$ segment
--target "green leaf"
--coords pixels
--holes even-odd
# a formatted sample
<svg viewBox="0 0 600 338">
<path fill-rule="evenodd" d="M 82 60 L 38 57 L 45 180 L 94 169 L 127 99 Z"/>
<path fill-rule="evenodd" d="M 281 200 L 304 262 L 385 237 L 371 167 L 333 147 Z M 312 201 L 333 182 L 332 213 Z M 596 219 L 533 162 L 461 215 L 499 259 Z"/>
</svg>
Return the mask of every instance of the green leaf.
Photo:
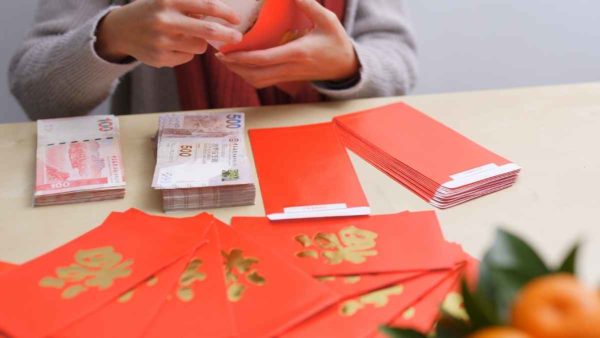
<svg viewBox="0 0 600 338">
<path fill-rule="evenodd" d="M 569 252 L 569 253 L 565 259 L 556 271 L 558 273 L 568 273 L 574 275 L 576 275 L 576 264 L 578 253 L 580 247 L 580 243 L 576 243 L 573 247 Z"/>
<path fill-rule="evenodd" d="M 379 329 L 381 332 L 392 338 L 427 338 L 427 336 L 417 331 L 410 329 L 395 328 L 393 327 L 381 326 Z"/>
<path fill-rule="evenodd" d="M 515 297 L 525 284 L 526 284 L 530 281 L 530 277 L 526 274 L 522 274 L 520 271 L 498 268 L 490 265 L 490 274 L 495 282 L 494 299 L 494 303 L 493 305 L 501 322 L 507 323 L 509 319 L 512 304 Z"/>
<path fill-rule="evenodd" d="M 465 337 L 474 332 L 469 323 L 463 320 L 455 318 L 448 314 L 443 312 L 441 319 L 438 322 L 436 326 L 436 338 L 461 338 Z"/>
<path fill-rule="evenodd" d="M 533 279 L 544 275 L 551 274 L 550 270 L 537 253 L 525 242 L 513 234 L 500 229 L 492 246 L 485 255 L 480 265 L 480 271 L 479 282 L 477 292 L 486 298 L 491 305 L 501 322 L 506 322 L 510 314 L 510 307 L 516 294 L 522 287 Z"/>
<path fill-rule="evenodd" d="M 525 242 L 516 236 L 504 230 L 498 229 L 496 238 L 492 247 L 487 254 L 488 262 L 499 268 L 510 270 L 518 271 L 524 275 L 530 276 L 530 279 L 552 273 L 537 253 Z"/>
<path fill-rule="evenodd" d="M 477 288 L 477 292 L 483 295 L 495 305 L 494 301 L 496 296 L 496 285 L 494 279 L 492 275 L 492 261 L 490 257 L 491 255 L 489 250 L 484 256 L 480 264 L 479 269 L 479 275 Z"/>
<path fill-rule="evenodd" d="M 462 294 L 464 299 L 464 305 L 470 319 L 472 329 L 477 330 L 484 327 L 500 325 L 501 322 L 497 314 L 493 305 L 485 296 L 480 293 L 470 291 L 466 281 L 463 279 L 461 283 Z"/>
</svg>

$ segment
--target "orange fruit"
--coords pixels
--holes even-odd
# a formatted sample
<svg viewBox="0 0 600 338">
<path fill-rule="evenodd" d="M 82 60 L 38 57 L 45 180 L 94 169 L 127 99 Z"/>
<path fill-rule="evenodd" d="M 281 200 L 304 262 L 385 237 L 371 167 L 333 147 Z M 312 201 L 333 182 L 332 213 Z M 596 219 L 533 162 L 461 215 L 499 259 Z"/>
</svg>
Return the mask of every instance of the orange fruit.
<svg viewBox="0 0 600 338">
<path fill-rule="evenodd" d="M 497 326 L 499 327 L 491 327 L 480 330 L 468 336 L 468 338 L 530 338 L 532 337 L 525 333 L 514 328 L 508 327 L 503 327 Z"/>
<path fill-rule="evenodd" d="M 511 322 L 513 326 L 535 337 L 552 338 L 580 338 L 584 337 L 589 338 L 600 337 L 600 299 L 595 291 L 588 288 L 573 276 L 568 274 L 556 274 L 535 279 L 526 285 L 518 294 L 513 305 L 511 316 Z"/>
</svg>

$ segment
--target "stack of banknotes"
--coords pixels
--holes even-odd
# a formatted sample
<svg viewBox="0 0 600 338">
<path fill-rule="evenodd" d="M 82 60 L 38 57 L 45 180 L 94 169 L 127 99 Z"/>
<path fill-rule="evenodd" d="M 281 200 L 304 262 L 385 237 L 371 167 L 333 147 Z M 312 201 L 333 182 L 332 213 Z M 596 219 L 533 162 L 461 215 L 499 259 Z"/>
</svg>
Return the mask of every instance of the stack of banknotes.
<svg viewBox="0 0 600 338">
<path fill-rule="evenodd" d="M 118 120 L 113 116 L 86 116 L 82 117 L 39 120 L 37 124 L 38 141 L 37 146 L 36 183 L 34 197 L 34 206 L 40 206 L 95 201 L 123 198 L 125 194 L 125 179 L 123 162 L 119 142 L 119 127 Z"/>
<path fill-rule="evenodd" d="M 162 192 L 164 211 L 192 209 L 201 209 L 254 204 L 256 191 L 250 164 L 246 149 L 244 132 L 245 128 L 243 113 L 200 113 L 166 114 L 160 116 L 157 140 L 157 158 L 152 187 Z"/>
</svg>

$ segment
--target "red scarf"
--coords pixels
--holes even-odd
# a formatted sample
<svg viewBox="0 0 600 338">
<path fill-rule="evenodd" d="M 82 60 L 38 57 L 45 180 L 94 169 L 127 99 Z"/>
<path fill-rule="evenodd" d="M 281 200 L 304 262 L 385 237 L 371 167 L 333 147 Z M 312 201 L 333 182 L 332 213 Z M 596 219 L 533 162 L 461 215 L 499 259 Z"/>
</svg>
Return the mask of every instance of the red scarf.
<svg viewBox="0 0 600 338">
<path fill-rule="evenodd" d="M 218 108 L 241 107 L 281 104 L 319 102 L 325 98 L 312 88 L 309 83 L 303 84 L 301 89 L 292 98 L 292 96 L 275 87 L 257 90 L 237 75 L 227 69 L 214 55 L 216 51 L 211 48 L 203 55 L 198 55 L 189 63 L 176 67 L 176 72 L 179 96 L 182 110 L 194 110 Z M 343 23 L 346 4 L 346 0 L 319 0 L 324 6 L 335 13 Z"/>
</svg>

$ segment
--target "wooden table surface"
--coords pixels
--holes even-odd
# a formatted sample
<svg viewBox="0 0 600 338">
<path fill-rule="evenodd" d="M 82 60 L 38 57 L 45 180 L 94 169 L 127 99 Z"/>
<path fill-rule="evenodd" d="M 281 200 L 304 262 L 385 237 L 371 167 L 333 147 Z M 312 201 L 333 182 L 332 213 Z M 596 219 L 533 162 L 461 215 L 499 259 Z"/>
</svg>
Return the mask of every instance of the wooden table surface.
<svg viewBox="0 0 600 338">
<path fill-rule="evenodd" d="M 348 101 L 333 103 L 244 109 L 248 128 L 296 125 L 327 121 L 334 116 L 397 101 L 407 102 L 479 143 L 521 165 L 523 169 L 520 179 L 514 187 L 438 213 L 446 237 L 463 245 L 467 251 L 479 258 L 492 239 L 495 229 L 500 225 L 526 237 L 552 262 L 556 262 L 576 240 L 582 240 L 584 245 L 581 258 L 581 275 L 589 282 L 600 282 L 600 222 L 596 219 L 600 204 L 600 83 L 570 85 Z M 127 181 L 127 194 L 124 200 L 36 208 L 32 207 L 35 161 L 36 135 L 34 123 L 0 125 L 0 261 L 22 263 L 57 247 L 97 226 L 111 211 L 121 211 L 133 207 L 152 213 L 162 214 L 160 194 L 150 188 L 155 163 L 150 139 L 156 131 L 158 114 L 120 117 L 121 131 Z M 415 195 L 355 155 L 350 154 L 374 214 L 435 209 Z M 265 215 L 259 193 L 254 206 L 208 210 L 227 223 L 233 215 Z"/>
</svg>

